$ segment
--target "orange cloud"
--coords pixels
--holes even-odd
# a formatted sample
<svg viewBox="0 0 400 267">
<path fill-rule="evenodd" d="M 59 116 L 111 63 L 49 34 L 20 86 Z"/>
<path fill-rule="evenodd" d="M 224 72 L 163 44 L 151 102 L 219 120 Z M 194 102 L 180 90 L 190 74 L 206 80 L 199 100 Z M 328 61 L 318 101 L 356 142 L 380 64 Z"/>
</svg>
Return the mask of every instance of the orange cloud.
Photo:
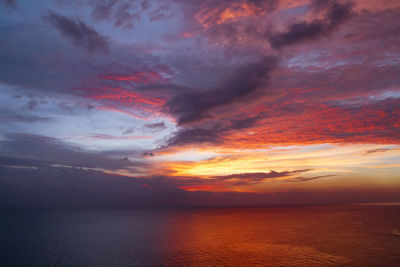
<svg viewBox="0 0 400 267">
<path fill-rule="evenodd" d="M 245 17 L 249 17 L 259 15 L 262 11 L 260 8 L 254 5 L 245 3 L 235 3 L 228 7 L 220 8 L 216 8 L 212 10 L 208 8 L 199 12 L 195 15 L 196 19 L 199 23 L 203 25 L 203 27 L 207 28 L 211 26 L 221 24 L 227 21 L 239 19 Z"/>
<path fill-rule="evenodd" d="M 389 150 L 392 146 L 360 144 L 344 145 L 320 145 L 304 145 L 296 147 L 271 147 L 267 149 L 241 150 L 224 150 L 227 154 L 204 160 L 194 161 L 165 161 L 156 163 L 159 173 L 165 174 L 176 180 L 180 188 L 189 191 L 203 191 L 272 192 L 283 191 L 298 187 L 313 189 L 318 188 L 344 188 L 348 186 L 352 187 L 356 185 L 360 187 L 367 187 L 373 184 L 398 184 L 397 174 L 399 166 L 395 164 L 390 167 L 394 168 L 390 171 L 387 165 L 382 165 L 381 162 L 386 162 L 384 158 L 393 161 L 393 157 L 399 154 L 399 150 L 393 149 L 383 155 L 375 153 L 360 157 L 364 151 Z M 211 150 L 223 148 L 207 147 Z M 382 171 L 386 178 L 382 180 Z M 351 180 L 353 184 L 349 185 Z"/>
<path fill-rule="evenodd" d="M 193 37 L 194 36 L 193 33 L 189 32 L 184 32 L 182 35 L 182 37 L 187 38 Z"/>
<path fill-rule="evenodd" d="M 180 186 L 179 188 L 184 190 L 187 191 L 204 191 L 221 192 L 226 192 L 230 191 L 229 189 L 222 185 L 192 185 L 190 186 Z"/>
</svg>

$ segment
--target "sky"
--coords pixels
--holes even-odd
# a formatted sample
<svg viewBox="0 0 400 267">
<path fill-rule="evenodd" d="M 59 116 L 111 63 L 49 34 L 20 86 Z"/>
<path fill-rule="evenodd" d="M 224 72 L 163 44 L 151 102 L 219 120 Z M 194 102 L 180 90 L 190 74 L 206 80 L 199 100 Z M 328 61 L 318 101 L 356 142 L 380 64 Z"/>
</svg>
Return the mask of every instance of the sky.
<svg viewBox="0 0 400 267">
<path fill-rule="evenodd" d="M 0 0 L 0 207 L 138 207 L 244 205 L 328 204 L 391 201 L 400 201 L 400 2 L 396 0 L 273 0 L 269 1 L 253 0 L 67 0 Z"/>
</svg>

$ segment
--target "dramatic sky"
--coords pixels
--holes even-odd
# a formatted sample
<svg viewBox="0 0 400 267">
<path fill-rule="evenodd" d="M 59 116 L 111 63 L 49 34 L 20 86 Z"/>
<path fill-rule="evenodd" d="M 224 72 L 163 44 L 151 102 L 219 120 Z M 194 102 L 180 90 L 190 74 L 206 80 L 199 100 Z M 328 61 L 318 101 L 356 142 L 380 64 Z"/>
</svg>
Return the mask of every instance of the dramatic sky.
<svg viewBox="0 0 400 267">
<path fill-rule="evenodd" d="M 0 199 L 4 206 L 66 205 L 85 206 L 221 205 L 323 203 L 400 200 L 400 0 L 233 0 L 229 1 L 217 0 L 0 0 Z"/>
</svg>

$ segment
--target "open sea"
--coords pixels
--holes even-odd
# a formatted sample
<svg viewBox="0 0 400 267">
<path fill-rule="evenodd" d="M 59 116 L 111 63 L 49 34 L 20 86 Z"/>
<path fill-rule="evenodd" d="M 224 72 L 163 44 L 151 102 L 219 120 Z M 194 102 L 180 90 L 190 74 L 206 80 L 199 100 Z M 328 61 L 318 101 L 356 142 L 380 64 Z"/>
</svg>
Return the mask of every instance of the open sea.
<svg viewBox="0 0 400 267">
<path fill-rule="evenodd" d="M 10 211 L 1 213 L 0 230 L 0 266 L 203 266 L 400 266 L 400 206 L 383 206 L 298 207 L 216 208 L 181 209 L 177 210 L 94 211 L 34 212 Z"/>
</svg>

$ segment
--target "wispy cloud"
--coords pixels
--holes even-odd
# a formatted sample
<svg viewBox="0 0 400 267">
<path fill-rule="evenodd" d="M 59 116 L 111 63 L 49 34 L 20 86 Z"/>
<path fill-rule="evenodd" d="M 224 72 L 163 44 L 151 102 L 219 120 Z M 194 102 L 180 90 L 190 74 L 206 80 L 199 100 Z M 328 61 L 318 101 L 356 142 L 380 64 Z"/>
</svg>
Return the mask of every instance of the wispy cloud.
<svg viewBox="0 0 400 267">
<path fill-rule="evenodd" d="M 109 38 L 104 36 L 99 33 L 93 28 L 89 26 L 85 23 L 79 20 L 74 20 L 65 16 L 56 13 L 50 10 L 48 14 L 44 19 L 51 24 L 62 34 L 68 38 L 76 45 L 83 48 L 89 52 L 109 52 L 110 42 Z"/>
<path fill-rule="evenodd" d="M 375 149 L 368 150 L 363 154 L 366 155 L 367 155 L 375 153 L 380 153 L 396 150 L 400 150 L 400 148 L 379 148 Z"/>
<path fill-rule="evenodd" d="M 287 171 L 279 172 L 271 170 L 270 172 L 247 173 L 243 173 L 233 174 L 222 176 L 214 176 L 211 178 L 215 178 L 221 180 L 226 180 L 235 178 L 242 179 L 249 179 L 253 181 L 258 181 L 263 180 L 269 178 L 276 178 L 285 177 L 298 173 L 306 172 L 312 170 L 310 169 L 302 169 L 304 170 Z"/>
</svg>

